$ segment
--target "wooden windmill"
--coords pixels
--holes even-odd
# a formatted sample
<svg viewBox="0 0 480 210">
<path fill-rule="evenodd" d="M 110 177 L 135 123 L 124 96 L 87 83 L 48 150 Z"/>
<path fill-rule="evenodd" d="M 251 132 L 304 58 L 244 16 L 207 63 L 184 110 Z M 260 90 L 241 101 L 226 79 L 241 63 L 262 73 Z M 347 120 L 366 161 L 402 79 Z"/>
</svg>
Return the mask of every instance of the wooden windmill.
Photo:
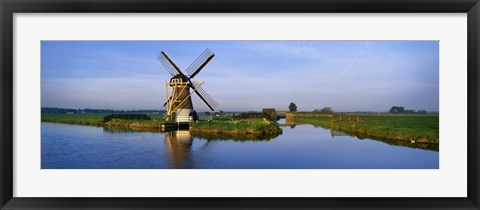
<svg viewBox="0 0 480 210">
<path fill-rule="evenodd" d="M 199 120 L 196 112 L 193 108 L 193 104 L 191 98 L 192 93 L 196 93 L 202 101 L 206 104 L 209 109 L 213 111 L 219 105 L 205 91 L 201 86 L 205 83 L 192 81 L 192 80 L 207 64 L 215 55 L 208 48 L 186 69 L 188 76 L 182 72 L 182 71 L 168 55 L 166 52 L 162 51 L 158 58 L 167 71 L 173 76 L 170 81 L 165 84 L 166 88 L 166 96 L 167 100 L 164 104 L 167 110 L 167 121 L 184 122 L 190 122 L 193 120 Z M 170 96 L 169 92 L 169 87 L 173 88 Z"/>
</svg>

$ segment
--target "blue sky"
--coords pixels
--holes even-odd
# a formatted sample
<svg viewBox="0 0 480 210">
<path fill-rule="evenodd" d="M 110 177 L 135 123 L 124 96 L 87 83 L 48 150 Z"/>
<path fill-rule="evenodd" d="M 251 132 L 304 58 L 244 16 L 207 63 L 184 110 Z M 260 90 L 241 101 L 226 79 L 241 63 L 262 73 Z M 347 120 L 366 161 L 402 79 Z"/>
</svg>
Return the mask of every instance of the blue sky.
<svg viewBox="0 0 480 210">
<path fill-rule="evenodd" d="M 165 100 L 165 83 L 171 76 L 156 58 L 162 50 L 166 51 L 181 69 L 186 69 L 205 48 L 211 49 L 216 55 L 210 63 L 195 77 L 195 81 L 206 81 L 202 87 L 220 104 L 217 110 L 232 111 L 258 111 L 265 107 L 272 107 L 278 110 L 286 110 L 290 102 L 296 103 L 300 111 L 307 111 L 328 106 L 337 111 L 388 111 L 392 105 L 403 106 L 408 109 L 438 111 L 439 103 L 439 48 L 438 41 L 41 41 L 41 107 L 120 109 L 164 109 L 162 105 Z M 195 95 L 193 99 L 196 111 L 206 111 L 207 107 Z"/>
</svg>

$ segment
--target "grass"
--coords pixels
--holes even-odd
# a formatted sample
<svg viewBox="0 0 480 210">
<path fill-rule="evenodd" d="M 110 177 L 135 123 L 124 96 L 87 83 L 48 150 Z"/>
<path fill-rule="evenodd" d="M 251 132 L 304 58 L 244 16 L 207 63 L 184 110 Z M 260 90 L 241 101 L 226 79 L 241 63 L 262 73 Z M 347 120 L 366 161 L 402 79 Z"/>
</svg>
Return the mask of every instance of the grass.
<svg viewBox="0 0 480 210">
<path fill-rule="evenodd" d="M 95 126 L 104 126 L 103 118 L 109 114 L 42 114 L 41 119 L 42 122 L 67 123 L 65 124 L 69 124 L 86 125 Z M 138 120 L 131 120 L 131 121 L 125 120 L 125 122 L 121 122 L 117 121 L 111 123 L 111 121 L 106 123 L 110 123 L 109 126 L 117 125 L 118 126 L 129 124 L 132 124 L 132 126 L 137 126 L 146 122 L 142 122 Z M 163 115 L 161 114 L 150 114 L 151 122 L 154 123 L 164 122 Z M 136 125 L 133 121 L 139 122 Z M 150 125 L 149 123 L 144 125 Z M 146 119 L 142 121 L 147 121 Z"/>
<path fill-rule="evenodd" d="M 304 123 L 318 125 L 352 134 L 397 140 L 411 141 L 419 143 L 439 144 L 439 115 L 336 115 L 332 117 L 321 116 L 323 117 L 302 117 L 294 116 L 294 123 Z"/>
<path fill-rule="evenodd" d="M 281 129 L 276 122 L 264 119 L 253 119 L 231 120 L 231 115 L 223 115 L 221 116 L 214 116 L 213 121 L 204 121 L 194 122 L 191 127 L 192 132 L 235 134 L 259 134 L 263 135 L 268 134 L 280 134 L 282 130 Z M 105 123 L 103 121 L 103 117 L 109 114 L 45 114 L 41 116 L 43 122 L 48 122 L 63 123 L 96 126 L 102 126 L 116 128 L 126 128 L 134 130 L 161 130 L 161 125 L 165 123 L 162 114 L 153 115 L 149 115 L 153 120 L 135 120 L 113 119 Z"/>
<path fill-rule="evenodd" d="M 232 119 L 233 115 L 234 114 L 225 114 L 219 115 L 217 116 L 212 114 L 211 116 L 212 120 L 219 121 L 227 121 Z M 199 113 L 198 116 L 201 120 L 202 119 L 206 118 L 205 114 L 203 113 Z"/>
<path fill-rule="evenodd" d="M 128 128 L 134 130 L 145 130 L 145 129 L 149 130 L 153 130 L 157 129 L 160 130 L 162 125 L 166 123 L 164 121 L 152 120 L 132 120 L 116 119 L 112 119 L 104 124 L 104 126 L 109 127 L 121 127 Z"/>
<path fill-rule="evenodd" d="M 279 127 L 277 122 L 272 121 L 265 119 L 242 119 L 240 120 L 222 120 L 202 121 L 193 123 L 190 129 L 192 132 L 215 133 L 245 134 L 278 134 L 282 132 L 282 129 Z"/>
<path fill-rule="evenodd" d="M 42 114 L 41 119 L 42 122 L 67 123 L 65 124 L 69 124 L 88 125 L 95 126 L 103 126 L 103 117 L 107 115 L 103 114 Z"/>
</svg>

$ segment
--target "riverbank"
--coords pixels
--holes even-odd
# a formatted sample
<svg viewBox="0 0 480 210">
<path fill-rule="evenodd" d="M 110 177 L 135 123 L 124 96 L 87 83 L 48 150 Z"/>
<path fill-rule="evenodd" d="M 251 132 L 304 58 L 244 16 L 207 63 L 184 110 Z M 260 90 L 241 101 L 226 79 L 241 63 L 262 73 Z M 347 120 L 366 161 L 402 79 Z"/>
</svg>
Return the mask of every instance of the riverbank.
<svg viewBox="0 0 480 210">
<path fill-rule="evenodd" d="M 162 130 L 162 128 L 166 123 L 165 121 L 149 120 L 131 120 L 117 119 L 113 119 L 103 124 L 104 127 L 111 127 L 118 128 L 118 127 L 131 129 L 134 130 Z"/>
<path fill-rule="evenodd" d="M 241 134 L 280 134 L 282 131 L 277 122 L 264 119 L 243 119 L 239 120 L 217 121 L 201 121 L 192 123 L 190 130 L 194 133 L 218 133 Z"/>
<path fill-rule="evenodd" d="M 103 120 L 104 114 L 50 114 L 48 115 L 42 115 L 41 122 L 48 122 L 72 124 L 94 126 L 102 126 L 112 128 L 124 128 L 141 131 L 155 131 L 153 130 L 161 131 L 166 122 L 158 115 L 149 115 L 153 120 L 133 120 L 113 119 L 110 121 L 104 123 Z M 190 128 L 191 131 L 197 133 L 214 133 L 237 134 L 259 134 L 263 135 L 268 134 L 279 134 L 283 131 L 276 122 L 264 119 L 252 119 L 232 120 L 224 119 L 222 120 L 217 120 L 193 122 Z"/>
<path fill-rule="evenodd" d="M 297 124 L 309 124 L 316 125 L 360 136 L 366 136 L 386 139 L 406 141 L 413 143 L 428 144 L 439 144 L 439 119 L 438 115 L 339 115 L 305 116 L 295 116 L 294 113 L 290 120 Z"/>
<path fill-rule="evenodd" d="M 42 122 L 51 122 L 56 123 L 73 124 L 79 125 L 98 126 L 103 126 L 103 120 L 104 114 L 42 114 L 41 119 Z"/>
</svg>

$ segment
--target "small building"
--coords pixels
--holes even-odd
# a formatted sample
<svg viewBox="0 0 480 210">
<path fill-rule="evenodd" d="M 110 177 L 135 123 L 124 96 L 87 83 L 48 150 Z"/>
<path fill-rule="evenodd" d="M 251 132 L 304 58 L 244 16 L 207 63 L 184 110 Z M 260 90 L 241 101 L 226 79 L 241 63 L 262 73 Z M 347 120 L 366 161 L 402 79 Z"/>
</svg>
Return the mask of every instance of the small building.
<svg viewBox="0 0 480 210">
<path fill-rule="evenodd" d="M 262 113 L 266 113 L 270 115 L 271 116 L 271 120 L 275 120 L 276 122 L 277 118 L 277 114 L 275 108 L 263 108 L 262 111 Z"/>
<path fill-rule="evenodd" d="M 208 121 L 213 120 L 213 116 L 212 113 L 208 112 L 204 112 L 204 116 L 203 120 L 204 120 Z"/>
</svg>

